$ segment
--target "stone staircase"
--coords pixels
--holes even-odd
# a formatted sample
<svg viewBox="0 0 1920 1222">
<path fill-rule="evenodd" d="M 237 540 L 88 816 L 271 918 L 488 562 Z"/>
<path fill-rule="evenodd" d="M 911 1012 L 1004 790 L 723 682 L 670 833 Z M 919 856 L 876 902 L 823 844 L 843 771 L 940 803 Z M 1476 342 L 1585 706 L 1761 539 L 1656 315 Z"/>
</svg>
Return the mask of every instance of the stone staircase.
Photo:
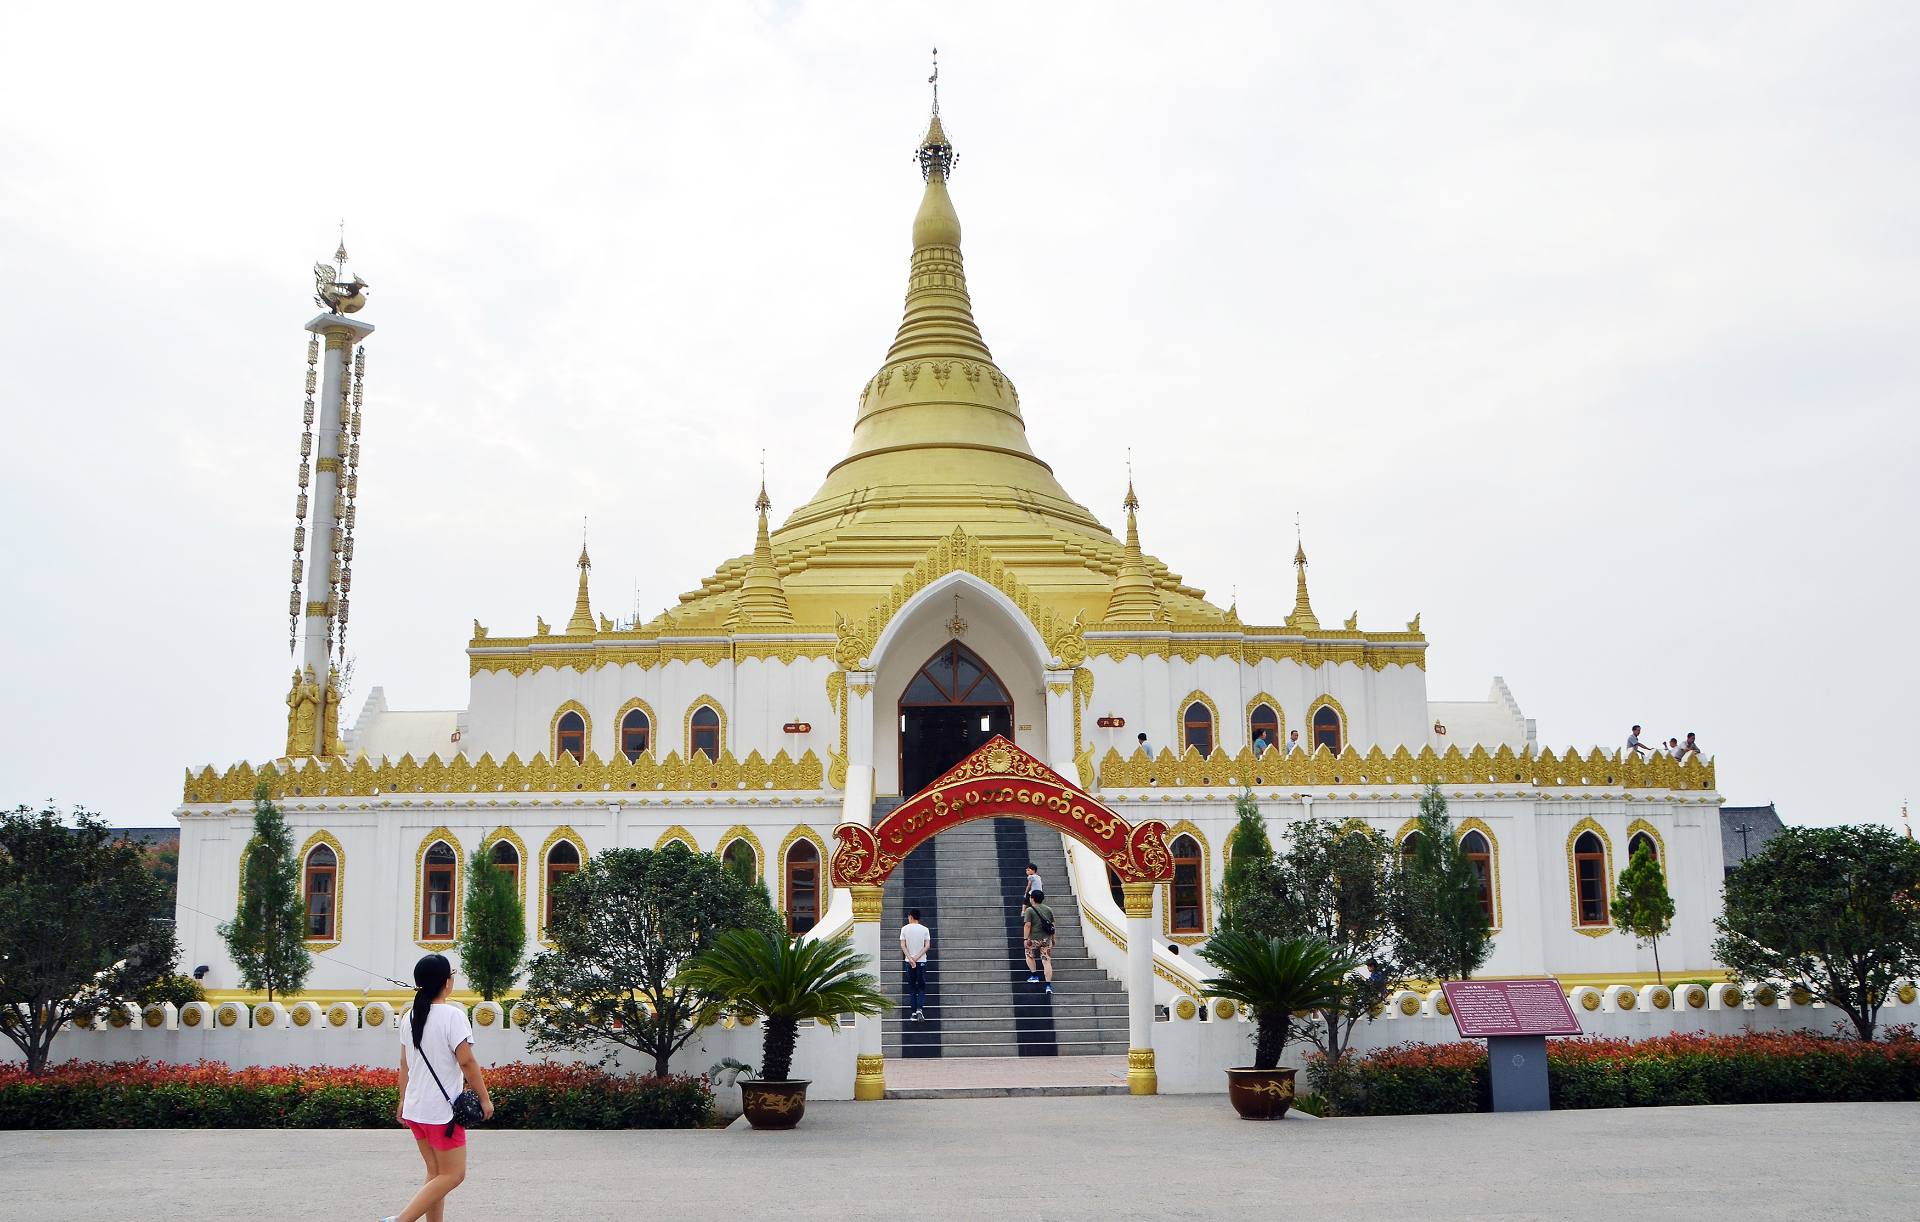
<svg viewBox="0 0 1920 1222">
<path fill-rule="evenodd" d="M 1127 999 L 1123 984 L 1106 975 L 1089 956 L 1058 833 L 1018 819 L 979 820 L 948 830 L 915 851 L 893 872 L 884 889 L 880 978 L 884 989 L 897 1003 L 904 999 L 903 967 L 896 936 L 909 907 L 919 908 L 934 937 L 927 975 L 927 1019 L 916 1024 L 899 1008 L 886 1015 L 882 1050 L 889 1057 L 1114 1055 L 1128 1050 Z M 1026 982 L 1019 904 L 1028 860 L 1039 868 L 1056 921 L 1054 994 Z"/>
</svg>

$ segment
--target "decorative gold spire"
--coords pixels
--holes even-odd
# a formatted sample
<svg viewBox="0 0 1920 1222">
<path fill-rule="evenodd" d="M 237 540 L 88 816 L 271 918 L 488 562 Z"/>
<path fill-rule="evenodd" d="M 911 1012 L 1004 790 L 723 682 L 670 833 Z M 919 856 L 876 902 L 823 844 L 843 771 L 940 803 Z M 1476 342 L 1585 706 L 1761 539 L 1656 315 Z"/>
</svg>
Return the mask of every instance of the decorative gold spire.
<svg viewBox="0 0 1920 1222">
<path fill-rule="evenodd" d="M 736 610 L 746 622 L 755 626 L 788 626 L 795 622 L 778 575 L 769 533 L 768 516 L 771 506 L 763 474 L 759 492 L 754 504 L 757 515 L 756 541 L 748 571 L 743 580 Z"/>
<path fill-rule="evenodd" d="M 1127 516 L 1126 538 L 1122 561 L 1105 617 L 1108 621 L 1153 621 L 1160 617 L 1162 602 L 1143 555 L 1139 539 L 1137 520 L 1139 502 L 1129 474 L 1127 493 L 1122 503 Z"/>
<path fill-rule="evenodd" d="M 1286 618 L 1285 627 L 1294 631 L 1319 631 L 1320 624 L 1310 605 L 1306 572 L 1308 561 L 1297 533 L 1296 552 L 1293 562 L 1297 570 L 1296 585 L 1296 603 L 1292 613 Z"/>
<path fill-rule="evenodd" d="M 591 634 L 596 630 L 596 620 L 591 610 L 589 598 L 589 577 L 591 566 L 585 535 L 585 527 L 583 523 L 583 537 L 581 551 L 576 563 L 579 570 L 578 588 L 575 606 L 567 627 L 568 634 L 580 633 Z"/>
<path fill-rule="evenodd" d="M 847 524 L 849 514 L 914 518 L 923 511 L 946 522 L 993 521 L 1013 513 L 1024 521 L 1047 520 L 1081 534 L 1107 534 L 1094 517 L 1071 498 L 1029 446 L 1016 387 L 995 363 L 973 315 L 961 252 L 961 225 L 947 186 L 957 161 L 936 106 L 914 157 L 924 178 L 923 196 L 913 222 L 909 277 L 903 316 L 882 367 L 861 392 L 853 437 L 846 457 L 834 466 L 819 491 L 780 528 L 783 542 Z"/>
</svg>

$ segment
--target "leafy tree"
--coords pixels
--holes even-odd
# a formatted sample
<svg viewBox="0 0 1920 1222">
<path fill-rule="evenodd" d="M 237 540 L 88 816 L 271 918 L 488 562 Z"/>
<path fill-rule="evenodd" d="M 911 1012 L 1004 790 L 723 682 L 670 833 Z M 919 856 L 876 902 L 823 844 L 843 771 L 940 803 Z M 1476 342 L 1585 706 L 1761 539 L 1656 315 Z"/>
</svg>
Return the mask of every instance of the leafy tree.
<svg viewBox="0 0 1920 1222">
<path fill-rule="evenodd" d="M 1873 1040 L 1880 1007 L 1897 981 L 1920 974 L 1920 846 L 1879 826 L 1845 826 L 1830 828 L 1787 828 L 1728 876 L 1714 953 L 1740 981 L 1753 984 L 1777 982 L 1803 989 L 1850 1016 L 1861 1040 Z"/>
<path fill-rule="evenodd" d="M 244 852 L 241 884 L 234 920 L 218 927 L 242 980 L 251 989 L 264 989 L 270 1002 L 278 995 L 298 994 L 312 968 L 312 957 L 305 944 L 307 912 L 301 889 L 300 869 L 285 820 L 270 796 L 270 780 L 262 779 L 254 791 L 254 832 Z"/>
<path fill-rule="evenodd" d="M 714 1022 L 725 999 L 712 990 L 678 978 L 682 968 L 728 930 L 759 930 L 777 936 L 784 927 L 760 890 L 749 886 L 715 857 L 673 843 L 660 850 L 614 849 L 595 855 L 559 888 L 546 936 L 552 947 L 532 959 L 523 998 L 538 1013 L 529 1044 L 536 1049 L 625 1048 L 653 1057 L 656 1074 L 668 1074 L 670 1058 L 702 1026 Z"/>
<path fill-rule="evenodd" d="M 1221 914 L 1221 928 L 1232 928 L 1238 895 L 1250 884 L 1247 876 L 1250 863 L 1270 858 L 1273 851 L 1267 832 L 1264 818 L 1251 791 L 1245 789 L 1234 801 L 1238 820 L 1230 836 L 1228 856 L 1218 897 Z"/>
<path fill-rule="evenodd" d="M 0 815 L 0 1029 L 20 1050 L 31 1073 L 45 1072 L 52 1043 L 67 1022 L 91 1018 L 137 997 L 141 990 L 171 971 L 178 952 L 164 889 L 148 870 L 140 847 L 118 838 L 90 812 L 75 810 L 71 827 L 52 806 L 36 812 L 22 806 Z"/>
<path fill-rule="evenodd" d="M 727 868 L 737 875 L 747 885 L 757 890 L 771 908 L 772 901 L 760 872 L 757 856 L 749 846 L 736 841 L 737 850 L 731 857 L 723 858 Z"/>
<path fill-rule="evenodd" d="M 1395 871 L 1393 913 L 1395 956 L 1406 973 L 1436 979 L 1469 979 L 1492 953 L 1491 925 L 1478 895 L 1478 877 L 1454 835 L 1445 798 L 1437 784 L 1431 784 L 1421 798 L 1413 851 Z"/>
<path fill-rule="evenodd" d="M 1305 937 L 1286 939 L 1226 931 L 1207 941 L 1202 953 L 1221 973 L 1201 983 L 1209 994 L 1248 1005 L 1256 1023 L 1255 1069 L 1275 1069 L 1285 1045 L 1295 1032 L 1294 1015 L 1336 1004 L 1345 978 L 1356 966 L 1318 938 Z"/>
<path fill-rule="evenodd" d="M 488 1001 L 496 1000 L 512 988 L 518 978 L 526 940 L 525 915 L 513 877 L 493 862 L 489 850 L 484 847 L 474 852 L 468 864 L 468 883 L 462 932 L 458 941 L 461 967 L 474 988 Z"/>
<path fill-rule="evenodd" d="M 871 962 L 852 948 L 849 931 L 828 939 L 808 940 L 752 929 L 726 931 L 681 973 L 681 982 L 722 1000 L 726 1006 L 764 1018 L 761 1076 L 766 1081 L 789 1081 L 800 1019 L 814 1019 L 836 1031 L 841 1014 L 879 1015 L 894 1006 L 878 989 L 878 980 L 866 970 Z"/>
<path fill-rule="evenodd" d="M 1649 848 L 1643 843 L 1634 852 L 1628 865 L 1620 874 L 1609 912 L 1617 929 L 1652 947 L 1658 982 L 1665 984 L 1659 963 L 1658 939 L 1670 929 L 1675 912 L 1675 905 L 1668 891 L 1663 871 Z"/>
<path fill-rule="evenodd" d="M 167 902 L 171 906 L 177 893 L 179 847 L 177 839 L 162 844 L 145 846 L 143 850 L 144 859 L 148 869 L 162 885 Z"/>
</svg>

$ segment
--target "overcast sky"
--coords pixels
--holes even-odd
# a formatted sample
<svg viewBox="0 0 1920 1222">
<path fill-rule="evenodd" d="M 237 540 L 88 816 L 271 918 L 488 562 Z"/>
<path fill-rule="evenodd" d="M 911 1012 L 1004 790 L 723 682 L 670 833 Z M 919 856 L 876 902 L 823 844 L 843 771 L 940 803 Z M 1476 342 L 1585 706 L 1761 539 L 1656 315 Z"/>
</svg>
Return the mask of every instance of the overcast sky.
<svg viewBox="0 0 1920 1222">
<path fill-rule="evenodd" d="M 354 268 L 373 284 L 352 627 L 353 709 L 377 683 L 397 708 L 464 707 L 470 620 L 513 634 L 569 613 L 582 514 L 591 517 L 596 609 L 651 616 L 750 543 L 760 449 L 778 517 L 805 500 L 846 445 L 859 390 L 883 359 L 903 297 L 931 43 L 937 42 L 975 312 L 999 362 L 1020 385 L 1031 441 L 1073 494 L 1114 524 L 1132 444 L 1147 548 L 1251 622 L 1277 624 L 1292 605 L 1292 519 L 1301 513 L 1319 615 L 1393 629 L 1422 612 L 1434 698 L 1480 698 L 1501 674 L 1548 746 L 1618 747 L 1632 721 L 1660 739 L 1697 730 L 1732 803 L 1778 802 L 1789 822 L 1893 821 L 1915 788 L 1920 427 L 1920 8 L 1829 4 L 1534 6 L 1027 5 L 339 6 L 324 24 L 316 7 L 14 5 L 0 32 L 0 360 L 4 366 L 0 716 L 5 802 L 85 804 L 126 825 L 167 822 L 185 766 L 273 758 L 284 746 L 288 568 L 312 263 L 331 254 L 343 215 Z"/>
</svg>

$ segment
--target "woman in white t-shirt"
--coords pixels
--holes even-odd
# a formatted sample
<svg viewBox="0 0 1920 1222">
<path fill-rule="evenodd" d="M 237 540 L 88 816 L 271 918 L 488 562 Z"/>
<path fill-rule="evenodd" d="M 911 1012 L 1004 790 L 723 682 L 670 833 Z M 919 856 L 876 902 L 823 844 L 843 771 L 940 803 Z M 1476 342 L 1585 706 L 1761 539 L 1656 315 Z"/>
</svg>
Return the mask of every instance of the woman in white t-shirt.
<svg viewBox="0 0 1920 1222">
<path fill-rule="evenodd" d="M 466 1170 L 466 1130 L 453 1122 L 452 1099 L 469 1086 L 480 1097 L 483 1116 L 490 1119 L 495 1110 L 481 1069 L 473 1055 L 471 1026 L 462 1008 L 446 1003 L 452 987 L 452 968 L 445 956 L 435 953 L 420 958 L 414 970 L 416 994 L 409 1016 L 399 1075 L 400 1106 L 396 1118 L 412 1132 L 427 1170 L 426 1183 L 400 1214 L 390 1216 L 382 1222 L 415 1222 L 420 1218 L 442 1219 L 444 1198 L 462 1183 Z"/>
</svg>

